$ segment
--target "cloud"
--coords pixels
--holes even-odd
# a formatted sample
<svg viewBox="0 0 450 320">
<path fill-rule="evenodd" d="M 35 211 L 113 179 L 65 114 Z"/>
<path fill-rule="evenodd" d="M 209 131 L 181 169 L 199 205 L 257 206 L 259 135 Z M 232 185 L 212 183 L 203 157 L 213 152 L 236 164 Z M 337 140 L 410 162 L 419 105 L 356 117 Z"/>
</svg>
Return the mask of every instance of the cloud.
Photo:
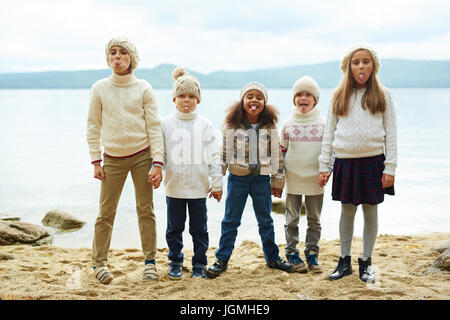
<svg viewBox="0 0 450 320">
<path fill-rule="evenodd" d="M 191 0 L 188 5 L 175 0 L 157 1 L 136 1 L 94 0 L 63 1 L 45 0 L 35 1 L 15 0 L 2 3 L 3 10 L 0 37 L 4 45 L 0 49 L 0 72 L 87 69 L 105 68 L 104 45 L 113 35 L 126 35 L 136 43 L 141 59 L 141 67 L 150 68 L 162 63 L 172 63 L 202 72 L 210 72 L 218 70 L 244 70 L 313 63 L 340 59 L 346 48 L 354 42 L 363 40 L 374 44 L 382 58 L 388 57 L 418 59 L 450 59 L 449 37 L 450 29 L 450 5 L 445 1 L 405 1 L 401 0 L 366 2 L 352 0 L 311 2 L 282 0 L 212 1 Z"/>
</svg>

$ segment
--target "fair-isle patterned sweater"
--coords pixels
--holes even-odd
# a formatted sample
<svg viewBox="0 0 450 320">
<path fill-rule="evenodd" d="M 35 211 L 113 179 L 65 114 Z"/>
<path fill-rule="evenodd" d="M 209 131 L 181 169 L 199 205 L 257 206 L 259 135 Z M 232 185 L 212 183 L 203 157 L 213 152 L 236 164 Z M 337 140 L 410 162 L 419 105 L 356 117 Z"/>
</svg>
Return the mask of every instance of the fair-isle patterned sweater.
<svg viewBox="0 0 450 320">
<path fill-rule="evenodd" d="M 292 117 L 283 122 L 281 134 L 281 146 L 284 156 L 284 161 L 286 180 L 286 194 L 315 195 L 324 194 L 324 189 L 318 183 L 319 168 L 318 157 L 320 155 L 325 124 L 325 118 L 321 116 L 319 107 L 315 106 L 311 111 L 305 114 L 300 113 L 297 108 L 293 107 L 293 113 Z"/>
</svg>

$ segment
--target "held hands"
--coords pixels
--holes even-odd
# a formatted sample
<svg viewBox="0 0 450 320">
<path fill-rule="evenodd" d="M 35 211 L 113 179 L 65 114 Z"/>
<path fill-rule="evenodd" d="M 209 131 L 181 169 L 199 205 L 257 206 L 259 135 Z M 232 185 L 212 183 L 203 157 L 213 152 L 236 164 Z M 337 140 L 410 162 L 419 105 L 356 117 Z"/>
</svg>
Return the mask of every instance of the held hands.
<svg viewBox="0 0 450 320">
<path fill-rule="evenodd" d="M 282 194 L 282 189 L 278 189 L 272 188 L 271 190 L 271 194 L 278 198 L 281 198 Z"/>
<path fill-rule="evenodd" d="M 162 171 L 161 167 L 154 166 L 148 174 L 148 182 L 152 184 L 154 188 L 155 189 L 157 189 L 159 187 L 162 180 Z"/>
<path fill-rule="evenodd" d="M 223 191 L 211 191 L 211 187 L 208 191 L 209 195 L 208 198 L 211 198 L 212 197 L 218 201 L 216 202 L 220 202 L 220 201 L 222 197 Z"/>
<path fill-rule="evenodd" d="M 327 183 L 329 179 L 330 175 L 330 173 L 328 172 L 322 172 L 319 174 L 318 183 L 321 187 L 324 187 Z"/>
<path fill-rule="evenodd" d="M 382 176 L 382 188 L 388 188 L 394 185 L 395 177 L 390 175 L 384 174 Z"/>
<path fill-rule="evenodd" d="M 94 169 L 94 178 L 98 179 L 102 181 L 104 181 L 105 176 L 104 173 L 102 166 L 99 164 L 95 164 Z"/>
</svg>

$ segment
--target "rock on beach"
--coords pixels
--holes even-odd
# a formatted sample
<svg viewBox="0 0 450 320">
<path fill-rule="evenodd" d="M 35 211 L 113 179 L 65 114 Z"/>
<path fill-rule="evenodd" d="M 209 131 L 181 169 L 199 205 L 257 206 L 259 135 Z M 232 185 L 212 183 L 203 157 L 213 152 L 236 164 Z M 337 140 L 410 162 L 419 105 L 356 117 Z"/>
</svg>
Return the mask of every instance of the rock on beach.
<svg viewBox="0 0 450 320">
<path fill-rule="evenodd" d="M 62 229 L 74 229 L 83 227 L 86 222 L 81 221 L 67 212 L 60 210 L 49 210 L 41 222 L 46 226 Z"/>
<path fill-rule="evenodd" d="M 0 245 L 11 245 L 19 243 L 20 244 L 32 244 L 47 237 L 51 237 L 48 231 L 41 227 L 30 223 L 17 221 L 6 221 L 0 220 Z"/>
</svg>

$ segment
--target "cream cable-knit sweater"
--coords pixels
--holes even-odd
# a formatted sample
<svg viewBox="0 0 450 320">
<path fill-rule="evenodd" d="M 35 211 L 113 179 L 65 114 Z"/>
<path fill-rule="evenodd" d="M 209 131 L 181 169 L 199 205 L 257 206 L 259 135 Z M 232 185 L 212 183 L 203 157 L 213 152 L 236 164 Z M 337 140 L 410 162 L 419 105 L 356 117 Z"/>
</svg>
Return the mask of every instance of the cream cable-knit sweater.
<svg viewBox="0 0 450 320">
<path fill-rule="evenodd" d="M 101 160 L 101 144 L 106 154 L 118 157 L 129 156 L 150 146 L 153 162 L 163 162 L 163 142 L 159 115 L 154 92 L 151 86 L 146 80 L 138 79 L 132 74 L 121 76 L 114 73 L 111 76 L 100 80 L 93 84 L 90 93 L 90 103 L 87 122 L 87 138 L 91 160 L 96 161 Z"/>
<path fill-rule="evenodd" d="M 376 156 L 384 153 L 386 157 L 384 164 L 385 168 L 383 173 L 394 176 L 397 164 L 397 139 L 396 118 L 390 90 L 382 86 L 386 101 L 386 111 L 382 114 L 378 113 L 373 115 L 368 109 L 364 110 L 361 105 L 361 100 L 366 88 L 358 89 L 351 95 L 349 103 L 349 114 L 344 117 L 334 115 L 330 105 L 323 141 L 321 154 L 319 157 L 320 172 L 329 172 L 328 166 L 334 150 L 336 158 L 359 158 Z"/>
<path fill-rule="evenodd" d="M 164 138 L 166 162 L 164 180 L 166 194 L 170 197 L 186 199 L 206 198 L 209 188 L 213 191 L 221 191 L 223 178 L 220 160 L 220 154 L 215 129 L 209 120 L 199 115 L 196 109 L 193 113 L 183 113 L 175 108 L 174 114 L 162 118 L 162 130 Z"/>
<path fill-rule="evenodd" d="M 283 122 L 281 134 L 281 145 L 284 156 L 284 161 L 286 180 L 286 194 L 312 195 L 324 194 L 324 189 L 318 184 L 319 168 L 318 157 L 321 151 L 322 141 L 325 124 L 325 118 L 321 116 L 319 107 L 315 106 L 311 111 L 305 114 L 300 113 L 296 107 L 293 108 L 293 116 Z"/>
</svg>

